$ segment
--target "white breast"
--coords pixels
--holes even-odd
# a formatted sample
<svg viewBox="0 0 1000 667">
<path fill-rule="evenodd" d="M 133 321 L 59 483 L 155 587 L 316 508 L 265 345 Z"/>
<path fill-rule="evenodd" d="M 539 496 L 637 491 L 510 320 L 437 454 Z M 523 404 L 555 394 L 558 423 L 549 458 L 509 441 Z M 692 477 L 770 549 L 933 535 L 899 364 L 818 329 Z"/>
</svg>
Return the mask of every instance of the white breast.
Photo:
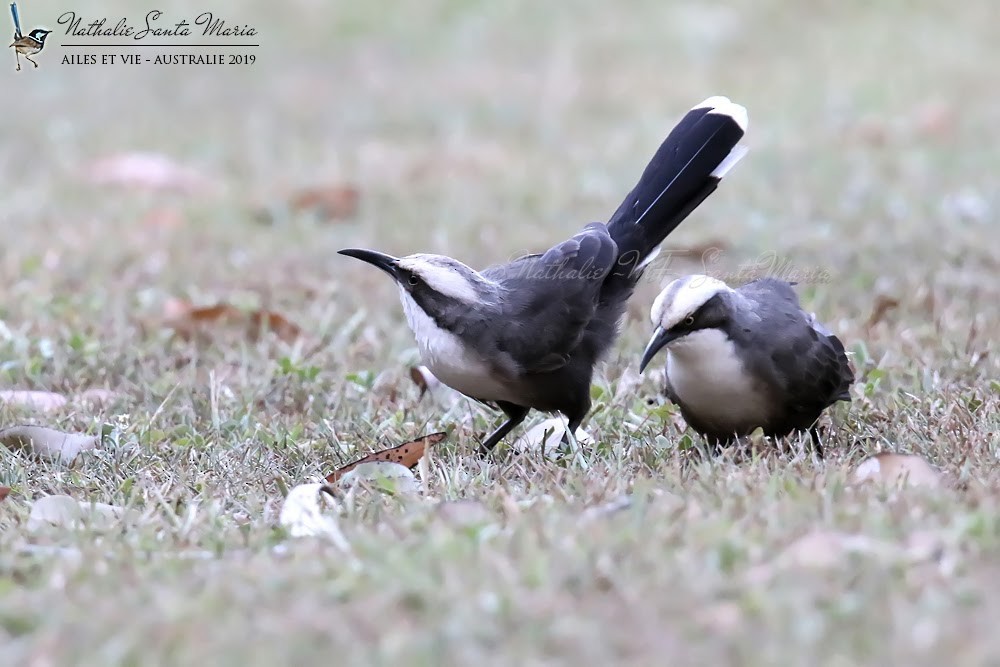
<svg viewBox="0 0 1000 667">
<path fill-rule="evenodd" d="M 713 425 L 717 430 L 725 432 L 747 433 L 766 421 L 770 413 L 767 398 L 746 372 L 733 344 L 724 333 L 715 328 L 691 333 L 669 345 L 667 357 L 667 374 L 670 384 L 684 409 L 703 422 Z"/>
<path fill-rule="evenodd" d="M 423 363 L 441 382 L 466 395 L 484 401 L 513 401 L 508 388 L 496 380 L 488 365 L 480 358 L 465 347 L 457 336 L 441 328 L 418 306 L 404 289 L 400 288 L 401 300 L 408 323 L 415 336 Z"/>
</svg>

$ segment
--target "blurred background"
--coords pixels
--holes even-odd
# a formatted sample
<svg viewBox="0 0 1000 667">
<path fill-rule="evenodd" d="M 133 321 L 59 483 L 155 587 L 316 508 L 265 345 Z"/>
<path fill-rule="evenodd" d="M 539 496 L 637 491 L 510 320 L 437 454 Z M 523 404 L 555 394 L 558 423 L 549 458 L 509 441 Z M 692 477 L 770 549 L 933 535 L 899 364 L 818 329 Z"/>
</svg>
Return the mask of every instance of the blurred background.
<svg viewBox="0 0 1000 667">
<path fill-rule="evenodd" d="M 143 664 L 152 654 L 177 664 L 277 664 L 335 659 L 363 664 L 611 664 L 631 657 L 641 664 L 984 664 L 996 653 L 997 469 L 1000 303 L 1000 124 L 1000 2 L 914 0 L 540 1 L 414 0 L 249 2 L 192 0 L 160 8 L 175 21 L 209 11 L 231 24 L 255 26 L 259 47 L 191 50 L 256 56 L 253 65 L 72 65 L 61 28 L 51 35 L 35 69 L 9 49 L 0 68 L 0 360 L 0 427 L 29 422 L 102 437 L 100 450 L 67 467 L 0 448 L 0 484 L 12 494 L 0 507 L 0 641 L 8 664 Z M 349 246 L 452 255 L 477 268 L 549 246 L 615 210 L 669 130 L 692 104 L 722 94 L 749 108 L 748 155 L 668 241 L 674 259 L 636 292 L 622 338 L 595 377 L 589 467 L 520 458 L 487 463 L 472 453 L 496 415 L 474 408 L 445 409 L 421 396 L 408 371 L 418 357 L 393 287 L 383 274 L 335 252 Z M 802 302 L 843 339 L 859 372 L 852 405 L 833 409 L 825 464 L 794 454 L 683 465 L 684 424 L 659 397 L 659 368 L 636 377 L 653 297 L 671 274 L 706 271 L 737 282 L 769 272 L 801 280 Z M 432 431 L 450 431 L 418 474 L 428 490 L 415 509 L 389 494 L 352 496 L 339 522 L 357 556 L 286 538 L 277 519 L 287 488 L 330 472 L 336 464 Z M 912 452 L 943 468 L 959 489 L 942 489 L 928 501 L 843 487 L 849 466 L 878 451 Z M 27 502 L 50 494 L 128 506 L 141 515 L 128 530 L 31 532 Z M 136 2 L 20 0 L 24 28 L 53 27 L 62 12 L 140 23 L 150 7 Z M 7 390 L 44 390 L 47 405 L 15 405 Z M 446 519 L 440 500 L 465 500 L 473 519 Z M 144 47 L 143 57 L 185 53 Z"/>
<path fill-rule="evenodd" d="M 55 29 L 35 68 L 14 72 L 14 52 L 0 72 L 5 104 L 0 161 L 4 340 L 22 354 L 37 351 L 38 339 L 95 341 L 122 361 L 99 370 L 134 380 L 127 358 L 144 331 L 136 322 L 179 299 L 192 303 L 267 304 L 318 336 L 329 335 L 361 311 L 367 319 L 339 340 L 352 354 L 320 353 L 321 366 L 337 369 L 412 357 L 413 345 L 388 280 L 360 264 L 334 254 L 340 247 L 364 245 L 395 253 L 431 251 L 452 255 L 478 268 L 561 240 L 589 221 L 608 218 L 669 129 L 691 105 L 711 95 L 724 94 L 749 107 L 748 156 L 719 191 L 671 237 L 667 245 L 686 252 L 671 268 L 697 272 L 704 249 L 718 249 L 716 271 L 735 272 L 765 256 L 830 278 L 801 286 L 805 300 L 842 335 L 883 348 L 899 331 L 863 331 L 878 293 L 898 302 L 898 312 L 913 316 L 903 356 L 925 355 L 927 343 L 963 346 L 978 315 L 980 331 L 996 331 L 1000 242 L 996 233 L 999 95 L 996 91 L 1000 8 L 990 0 L 947 6 L 937 2 L 637 1 L 625 6 L 595 0 L 567 3 L 446 1 L 225 3 L 165 9 L 168 18 L 212 11 L 228 23 L 253 25 L 259 33 L 254 65 L 73 65 L 60 62 L 71 50 L 56 18 L 65 11 L 140 24 L 147 8 L 115 0 L 75 4 L 25 0 L 20 5 L 25 31 L 39 24 Z M 621 353 L 633 360 L 646 334 L 645 312 L 660 284 L 650 280 L 634 303 Z M 18 362 L 7 364 L 8 381 L 25 381 Z M 55 372 L 32 382 L 72 382 Z M 146 56 L 185 51 L 142 49 Z"/>
</svg>

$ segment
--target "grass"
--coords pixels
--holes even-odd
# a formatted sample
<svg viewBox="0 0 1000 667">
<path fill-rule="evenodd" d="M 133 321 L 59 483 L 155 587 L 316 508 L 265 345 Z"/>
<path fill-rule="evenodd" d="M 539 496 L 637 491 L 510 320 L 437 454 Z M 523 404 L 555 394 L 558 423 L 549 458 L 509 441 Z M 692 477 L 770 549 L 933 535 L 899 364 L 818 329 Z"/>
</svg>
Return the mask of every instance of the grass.
<svg viewBox="0 0 1000 667">
<path fill-rule="evenodd" d="M 65 467 L 0 449 L 0 482 L 15 491 L 0 507 L 0 639 L 6 664 L 508 664 L 992 664 L 1000 660 L 994 589 L 1000 545 L 997 463 L 1000 397 L 996 151 L 1000 93 L 989 86 L 998 57 L 993 2 L 907 3 L 640 2 L 624 7 L 590 0 L 560 7 L 521 2 L 301 3 L 277 9 L 223 3 L 212 10 L 258 26 L 262 46 L 252 67 L 61 66 L 62 48 L 47 46 L 37 70 L 0 73 L 9 96 L 1 153 L 0 386 L 74 393 L 97 386 L 122 397 L 102 410 L 69 405 L 47 414 L 0 407 L 0 425 L 34 423 L 105 436 L 101 450 Z M 683 423 L 659 400 L 657 379 L 633 375 L 648 332 L 648 306 L 668 274 L 701 271 L 700 253 L 679 254 L 635 295 L 624 334 L 596 379 L 588 467 L 529 456 L 484 463 L 474 447 L 497 417 L 476 407 L 448 415 L 419 396 L 406 371 L 417 355 L 391 285 L 377 272 L 334 254 L 342 246 L 365 245 L 399 253 L 433 249 L 479 266 L 558 240 L 613 211 L 669 127 L 692 103 L 724 93 L 750 108 L 749 157 L 669 241 L 674 248 L 722 248 L 707 269 L 731 277 L 786 267 L 813 277 L 799 287 L 804 303 L 844 339 L 861 374 L 852 406 L 835 409 L 825 463 L 791 452 L 685 462 Z M 451 436 L 432 451 L 418 498 L 359 491 L 343 500 L 339 521 L 352 551 L 289 537 L 276 525 L 284 489 L 327 473 L 339 462 L 436 429 Z M 274 308 L 329 344 L 318 348 L 220 333 L 211 343 L 178 341 L 152 322 L 170 297 Z M 132 149 L 160 152 L 199 170 L 215 189 L 195 196 L 97 187 L 86 180 L 92 160 Z M 851 468 L 880 450 L 919 454 L 946 472 L 946 489 L 896 491 L 846 485 Z M 295 213 L 262 225 L 252 212 L 302 186 L 357 183 L 362 205 L 354 220 L 330 225 Z M 130 517 L 110 529 L 30 531 L 26 521 L 32 499 L 56 493 L 129 507 Z M 41 1 L 21 10 L 25 22 L 53 24 L 64 8 Z M 115 2 L 81 6 L 87 14 L 115 16 L 136 10 Z M 878 294 L 900 301 L 879 323 L 868 323 Z"/>
</svg>

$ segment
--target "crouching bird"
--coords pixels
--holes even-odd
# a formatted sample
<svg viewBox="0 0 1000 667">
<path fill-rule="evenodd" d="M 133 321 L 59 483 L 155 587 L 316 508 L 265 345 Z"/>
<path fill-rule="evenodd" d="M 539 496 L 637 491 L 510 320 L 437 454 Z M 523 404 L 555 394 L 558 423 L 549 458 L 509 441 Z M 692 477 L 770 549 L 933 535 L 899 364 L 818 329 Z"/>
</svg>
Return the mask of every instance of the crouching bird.
<svg viewBox="0 0 1000 667">
<path fill-rule="evenodd" d="M 771 278 L 758 279 L 734 290 L 716 278 L 694 274 L 672 281 L 656 298 L 651 309 L 651 319 L 656 328 L 641 358 L 640 373 L 661 349 L 666 349 L 666 395 L 679 408 L 687 424 L 714 445 L 724 445 L 761 427 L 767 436 L 782 437 L 796 431 L 808 430 L 819 457 L 823 455 L 815 424 L 822 412 L 837 401 L 850 401 L 849 389 L 855 378 L 841 341 L 801 308 L 791 283 Z"/>
<path fill-rule="evenodd" d="M 615 341 L 628 299 L 660 243 L 717 187 L 721 179 L 743 156 L 747 149 L 737 145 L 749 124 L 746 109 L 724 97 L 712 97 L 691 109 L 670 132 L 642 174 L 638 182 L 606 224 L 597 222 L 543 253 L 533 254 L 478 272 L 455 259 L 442 255 L 416 254 L 400 258 L 367 249 L 345 249 L 338 252 L 371 264 L 387 273 L 396 282 L 408 324 L 415 335 L 423 363 L 445 384 L 476 400 L 499 407 L 507 418 L 481 445 L 487 452 L 523 421 L 531 409 L 562 413 L 568 420 L 568 432 L 574 434 L 591 407 L 590 388 L 594 365 Z"/>
</svg>

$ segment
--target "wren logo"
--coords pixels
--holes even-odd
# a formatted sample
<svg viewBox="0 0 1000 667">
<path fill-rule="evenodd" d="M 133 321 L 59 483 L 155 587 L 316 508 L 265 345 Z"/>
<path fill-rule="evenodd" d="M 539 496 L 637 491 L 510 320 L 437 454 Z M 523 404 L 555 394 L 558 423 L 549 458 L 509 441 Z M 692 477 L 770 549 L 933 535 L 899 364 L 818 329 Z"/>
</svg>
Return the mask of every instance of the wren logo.
<svg viewBox="0 0 1000 667">
<path fill-rule="evenodd" d="M 30 57 L 36 55 L 42 51 L 47 37 L 52 31 L 42 28 L 35 28 L 27 35 L 23 34 L 21 28 L 19 14 L 16 2 L 12 2 L 10 8 L 15 30 L 14 35 L 14 42 L 9 46 L 15 50 L 16 62 L 16 71 L 21 71 L 20 58 L 21 54 L 37 68 L 39 64 Z"/>
</svg>

